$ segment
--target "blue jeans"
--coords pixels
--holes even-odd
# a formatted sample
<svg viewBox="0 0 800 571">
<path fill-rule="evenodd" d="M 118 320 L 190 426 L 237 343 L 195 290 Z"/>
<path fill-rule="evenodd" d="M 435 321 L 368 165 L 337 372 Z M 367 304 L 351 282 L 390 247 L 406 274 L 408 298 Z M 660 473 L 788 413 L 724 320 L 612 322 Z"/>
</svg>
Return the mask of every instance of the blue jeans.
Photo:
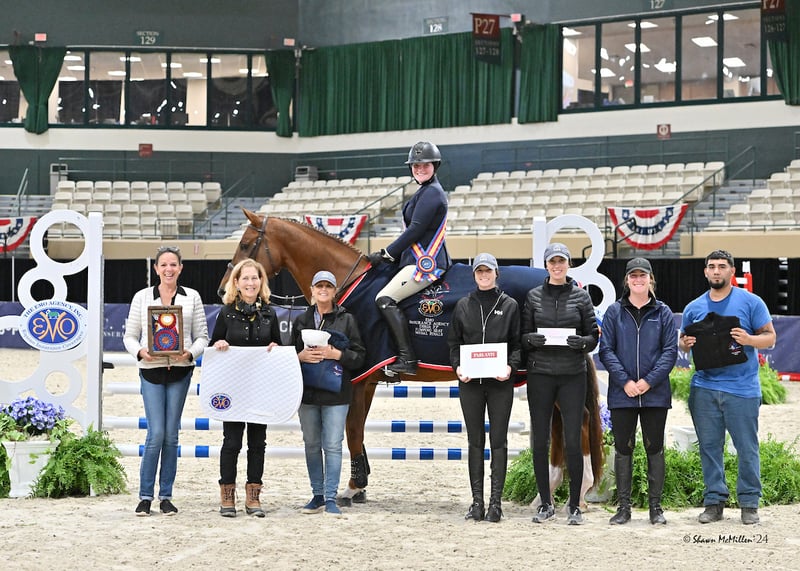
<svg viewBox="0 0 800 571">
<path fill-rule="evenodd" d="M 325 406 L 302 404 L 298 412 L 305 448 L 306 463 L 313 495 L 323 495 L 326 500 L 335 499 L 340 479 L 342 460 L 342 446 L 346 417 L 350 405 L 339 405 Z"/>
<path fill-rule="evenodd" d="M 730 434 L 738 456 L 737 496 L 740 507 L 757 508 L 761 495 L 760 466 L 758 431 L 758 418 L 761 398 L 742 398 L 729 393 L 692 386 L 688 403 L 698 439 L 704 482 L 704 506 L 727 502 L 729 491 L 725 479 L 723 456 L 726 429 Z"/>
<path fill-rule="evenodd" d="M 140 480 L 139 499 L 153 500 L 156 474 L 160 456 L 161 464 L 159 474 L 159 499 L 171 499 L 174 480 L 176 475 L 177 465 L 180 421 L 192 373 L 188 373 L 182 380 L 166 384 L 156 384 L 146 381 L 140 373 L 141 390 L 148 427 L 140 469 Z"/>
</svg>

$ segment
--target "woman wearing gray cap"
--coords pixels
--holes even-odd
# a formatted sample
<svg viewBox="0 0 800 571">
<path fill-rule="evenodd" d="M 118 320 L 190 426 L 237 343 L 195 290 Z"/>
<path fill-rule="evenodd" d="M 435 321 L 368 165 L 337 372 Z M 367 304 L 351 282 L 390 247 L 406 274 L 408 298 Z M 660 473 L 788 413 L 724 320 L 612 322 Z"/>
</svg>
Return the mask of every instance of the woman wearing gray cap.
<svg viewBox="0 0 800 571">
<path fill-rule="evenodd" d="M 671 406 L 671 391 L 669 375 L 677 360 L 677 330 L 670 307 L 655 298 L 655 281 L 650 262 L 643 258 L 634 258 L 627 263 L 622 296 L 608 308 L 603 319 L 603 334 L 601 338 L 599 356 L 608 373 L 608 406 L 610 410 L 615 446 L 615 473 L 619 507 L 616 514 L 610 518 L 610 524 L 626 524 L 631 518 L 631 499 L 633 458 L 637 421 L 641 423 L 643 442 L 647 457 L 649 516 L 651 524 L 667 524 L 660 503 L 665 479 L 664 432 L 668 410 Z"/>
<path fill-rule="evenodd" d="M 266 346 L 268 351 L 281 341 L 278 317 L 269 302 L 270 291 L 265 270 L 261 264 L 251 259 L 245 259 L 236 264 L 225 287 L 223 301 L 226 305 L 219 312 L 209 344 L 219 351 L 226 351 L 231 346 Z M 245 509 L 247 514 L 265 518 L 260 502 L 266 443 L 266 424 L 246 422 L 223 421 L 223 442 L 220 454 L 220 514 L 224 517 L 235 517 L 237 512 L 235 506 L 237 463 L 242 446 L 243 434 L 247 428 L 247 472 Z"/>
<path fill-rule="evenodd" d="M 566 460 L 570 490 L 568 524 L 578 525 L 584 522 L 580 509 L 580 491 L 583 478 L 583 455 L 581 447 L 581 433 L 586 394 L 587 354 L 596 347 L 599 333 L 592 301 L 587 291 L 577 286 L 568 276 L 571 258 L 568 248 L 562 243 L 552 243 L 545 249 L 544 260 L 548 276 L 543 284 L 528 291 L 522 313 L 522 344 L 527 353 L 527 390 L 532 426 L 532 450 L 535 479 L 542 503 L 533 517 L 534 522 L 541 523 L 554 517 L 555 513 L 549 481 L 549 454 L 551 423 L 554 407 L 557 403 L 563 420 Z"/>
<path fill-rule="evenodd" d="M 487 253 L 481 253 L 473 261 L 473 273 L 477 286 L 469 295 L 459 300 L 453 312 L 448 337 L 451 364 L 459 379 L 459 397 L 468 437 L 468 468 L 473 501 L 464 519 L 483 520 L 497 522 L 502 518 L 501 499 L 507 469 L 507 433 L 514 395 L 511 377 L 519 368 L 521 361 L 519 334 L 519 311 L 517 302 L 497 287 L 498 265 L 495 257 Z M 472 378 L 461 369 L 461 345 L 482 343 L 507 343 L 507 363 L 501 375 L 493 378 Z M 484 513 L 484 450 L 486 437 L 484 419 L 488 410 L 491 453 L 491 490 L 488 510 Z"/>
<path fill-rule="evenodd" d="M 303 514 L 324 513 L 338 517 L 342 514 L 335 501 L 341 473 L 342 451 L 345 423 L 352 395 L 351 372 L 363 363 L 366 352 L 354 316 L 334 303 L 337 282 L 332 272 L 321 270 L 314 275 L 311 282 L 311 297 L 313 304 L 294 321 L 292 336 L 303 369 L 304 385 L 302 403 L 298 412 L 304 441 L 306 462 L 313 497 L 302 509 Z M 308 329 L 330 334 L 329 340 L 317 345 Z"/>
</svg>

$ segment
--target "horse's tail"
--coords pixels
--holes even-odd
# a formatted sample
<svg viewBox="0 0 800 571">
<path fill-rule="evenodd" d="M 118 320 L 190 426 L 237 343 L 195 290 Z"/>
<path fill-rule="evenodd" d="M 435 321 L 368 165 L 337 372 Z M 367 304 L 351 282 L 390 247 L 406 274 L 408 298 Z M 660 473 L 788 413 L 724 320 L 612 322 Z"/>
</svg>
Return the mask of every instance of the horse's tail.
<svg viewBox="0 0 800 571">
<path fill-rule="evenodd" d="M 594 486 L 599 483 L 603 473 L 604 463 L 605 448 L 603 444 L 603 438 L 602 423 L 600 415 L 599 396 L 599 389 L 596 369 L 591 355 L 586 355 L 587 388 L 585 406 L 588 412 L 589 418 L 588 428 L 589 434 L 590 453 L 592 468 L 594 479 Z"/>
</svg>

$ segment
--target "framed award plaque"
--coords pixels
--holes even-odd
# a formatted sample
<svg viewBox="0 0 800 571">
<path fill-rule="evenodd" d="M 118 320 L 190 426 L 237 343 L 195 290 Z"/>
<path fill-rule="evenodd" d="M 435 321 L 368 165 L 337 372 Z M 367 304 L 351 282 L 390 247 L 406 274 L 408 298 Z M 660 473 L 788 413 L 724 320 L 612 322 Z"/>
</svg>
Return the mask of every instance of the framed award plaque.
<svg viewBox="0 0 800 571">
<path fill-rule="evenodd" d="M 151 355 L 160 356 L 179 355 L 183 353 L 183 339 L 182 306 L 150 306 L 147 308 L 148 314 L 148 351 Z"/>
</svg>

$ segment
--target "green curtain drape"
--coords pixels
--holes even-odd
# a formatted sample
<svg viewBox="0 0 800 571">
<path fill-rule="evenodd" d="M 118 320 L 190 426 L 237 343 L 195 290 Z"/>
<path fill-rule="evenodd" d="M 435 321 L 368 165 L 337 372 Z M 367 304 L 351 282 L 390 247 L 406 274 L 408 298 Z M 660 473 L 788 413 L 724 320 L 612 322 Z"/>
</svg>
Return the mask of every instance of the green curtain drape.
<svg viewBox="0 0 800 571">
<path fill-rule="evenodd" d="M 270 84 L 273 100 L 277 108 L 278 118 L 276 129 L 276 135 L 283 137 L 292 137 L 292 123 L 290 110 L 294 91 L 295 75 L 295 56 L 293 50 L 266 51 L 265 57 L 267 68 L 270 78 Z"/>
<path fill-rule="evenodd" d="M 776 83 L 787 105 L 800 105 L 800 2 L 785 2 L 786 18 L 786 30 L 787 38 L 785 42 L 769 41 L 768 44 L 775 74 Z"/>
<path fill-rule="evenodd" d="M 67 49 L 62 47 L 45 48 L 41 46 L 10 46 L 9 53 L 12 61 L 13 69 L 21 90 L 28 104 L 24 125 L 26 131 L 38 134 L 44 133 L 48 128 L 48 99 L 60 72 Z"/>
<path fill-rule="evenodd" d="M 560 84 L 561 70 L 560 66 L 561 36 L 558 24 L 525 26 L 521 32 L 522 43 L 520 57 L 520 85 L 518 123 L 557 121 L 561 101 Z"/>
<path fill-rule="evenodd" d="M 321 48 L 304 52 L 301 67 L 298 131 L 301 136 L 310 136 L 508 123 L 512 113 L 513 38 L 509 28 L 501 31 L 502 64 L 493 65 L 478 61 L 472 55 L 472 33 L 467 33 Z"/>
</svg>

